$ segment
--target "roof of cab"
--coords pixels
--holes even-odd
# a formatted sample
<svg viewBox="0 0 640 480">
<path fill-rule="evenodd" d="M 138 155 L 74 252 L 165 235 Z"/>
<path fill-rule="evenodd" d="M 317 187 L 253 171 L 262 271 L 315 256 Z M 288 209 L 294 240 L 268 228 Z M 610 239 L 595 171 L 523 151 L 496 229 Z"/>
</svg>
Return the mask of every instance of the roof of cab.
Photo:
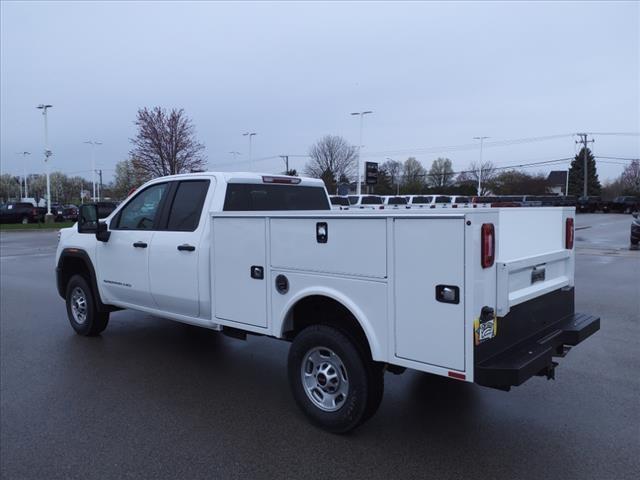
<svg viewBox="0 0 640 480">
<path fill-rule="evenodd" d="M 324 183 L 321 179 L 317 179 L 308 177 L 290 177 L 280 174 L 249 172 L 225 172 L 207 171 L 205 172 L 198 172 L 172 175 L 158 178 L 153 180 L 166 179 L 170 180 L 175 179 L 201 177 L 209 177 L 214 176 L 222 179 L 228 183 L 263 183 L 263 177 L 294 178 L 301 180 L 296 185 L 324 187 Z"/>
</svg>

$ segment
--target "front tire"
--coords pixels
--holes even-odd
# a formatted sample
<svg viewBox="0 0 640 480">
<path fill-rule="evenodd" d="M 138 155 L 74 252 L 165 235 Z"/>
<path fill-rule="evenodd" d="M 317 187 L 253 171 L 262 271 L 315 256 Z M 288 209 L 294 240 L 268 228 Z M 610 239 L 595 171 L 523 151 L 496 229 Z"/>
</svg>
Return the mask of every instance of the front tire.
<svg viewBox="0 0 640 480">
<path fill-rule="evenodd" d="M 72 327 L 77 334 L 85 336 L 97 336 L 108 326 L 109 312 L 99 312 L 94 298 L 94 294 L 87 281 L 82 275 L 75 275 L 68 281 L 66 292 L 66 304 L 68 317 Z"/>
<path fill-rule="evenodd" d="M 371 360 L 366 358 L 349 337 L 339 330 L 325 325 L 313 325 L 305 329 L 296 336 L 289 351 L 288 366 L 289 381 L 294 398 L 301 409 L 312 422 L 322 428 L 333 433 L 345 433 L 355 428 L 375 413 L 382 397 L 382 372 Z"/>
</svg>

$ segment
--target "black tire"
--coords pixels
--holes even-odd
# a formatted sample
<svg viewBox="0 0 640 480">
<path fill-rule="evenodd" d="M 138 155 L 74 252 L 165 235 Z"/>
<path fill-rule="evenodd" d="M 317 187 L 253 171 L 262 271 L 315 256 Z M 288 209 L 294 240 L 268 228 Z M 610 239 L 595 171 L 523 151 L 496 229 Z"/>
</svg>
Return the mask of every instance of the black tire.
<svg viewBox="0 0 640 480">
<path fill-rule="evenodd" d="M 339 330 L 325 325 L 313 325 L 305 329 L 296 336 L 289 351 L 288 364 L 289 383 L 296 402 L 313 424 L 333 433 L 345 433 L 355 428 L 374 414 L 381 402 L 383 390 L 383 369 L 369 360 L 349 337 Z M 329 388 L 329 382 L 323 380 L 321 373 L 312 376 L 317 382 L 317 387 L 312 389 L 316 394 L 316 400 L 312 400 L 313 393 L 307 393 L 307 389 L 303 383 L 303 367 L 313 372 L 322 365 L 314 364 L 307 356 L 316 350 L 323 359 L 319 363 L 326 366 L 325 360 L 329 359 L 329 374 L 336 359 L 342 366 L 337 368 L 340 385 L 348 385 L 346 393 L 339 402 L 335 402 L 332 411 L 325 410 L 318 405 L 318 394 L 324 399 L 321 384 Z M 337 399 L 342 395 L 338 394 Z"/>
<path fill-rule="evenodd" d="M 68 283 L 65 297 L 68 317 L 72 327 L 77 334 L 85 336 L 97 336 L 108 326 L 109 312 L 98 312 L 94 294 L 85 277 L 81 275 L 73 275 Z"/>
</svg>

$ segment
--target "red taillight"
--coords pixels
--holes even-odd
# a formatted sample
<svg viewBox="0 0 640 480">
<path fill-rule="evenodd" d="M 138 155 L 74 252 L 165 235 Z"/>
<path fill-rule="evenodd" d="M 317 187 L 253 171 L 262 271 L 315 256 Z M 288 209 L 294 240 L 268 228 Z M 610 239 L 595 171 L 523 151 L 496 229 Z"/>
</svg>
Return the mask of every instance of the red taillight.
<svg viewBox="0 0 640 480">
<path fill-rule="evenodd" d="M 482 268 L 489 268 L 494 264 L 495 256 L 495 232 L 493 224 L 483 224 L 481 228 L 481 262 Z"/>
<path fill-rule="evenodd" d="M 567 218 L 565 226 L 565 249 L 572 249 L 574 244 L 574 218 Z"/>
</svg>

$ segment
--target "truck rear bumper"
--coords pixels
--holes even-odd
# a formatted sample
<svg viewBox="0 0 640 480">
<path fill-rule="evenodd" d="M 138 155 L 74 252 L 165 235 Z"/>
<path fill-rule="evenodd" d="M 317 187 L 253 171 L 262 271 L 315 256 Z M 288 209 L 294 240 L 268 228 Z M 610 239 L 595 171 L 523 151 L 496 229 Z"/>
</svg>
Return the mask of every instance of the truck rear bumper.
<svg viewBox="0 0 640 480">
<path fill-rule="evenodd" d="M 553 357 L 564 357 L 571 347 L 578 344 L 600 329 L 600 318 L 578 312 L 565 317 L 527 340 L 505 350 L 494 356 L 476 364 L 474 381 L 481 385 L 506 390 L 513 386 L 520 385 L 533 376 L 538 375 L 554 378 L 554 370 L 558 364 L 553 361 Z"/>
</svg>

